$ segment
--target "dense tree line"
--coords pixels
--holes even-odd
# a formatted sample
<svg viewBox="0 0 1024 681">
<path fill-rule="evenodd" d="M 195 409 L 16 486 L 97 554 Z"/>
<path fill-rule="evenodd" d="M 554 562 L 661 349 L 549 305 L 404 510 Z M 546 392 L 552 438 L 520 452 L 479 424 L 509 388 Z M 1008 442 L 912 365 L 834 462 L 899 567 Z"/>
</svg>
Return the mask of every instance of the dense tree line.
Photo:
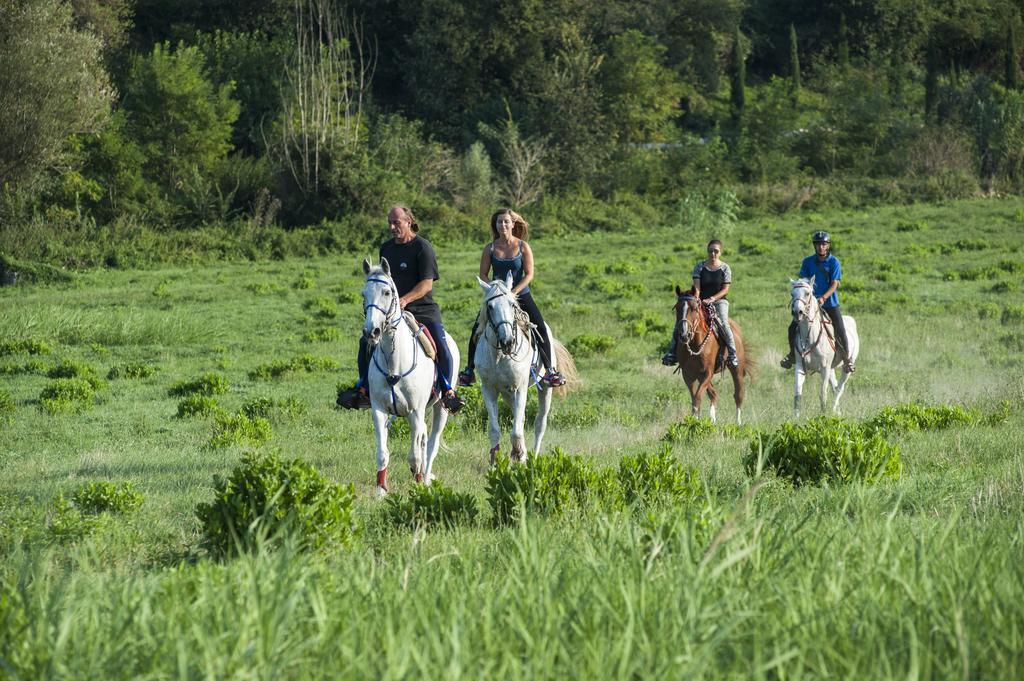
<svg viewBox="0 0 1024 681">
<path fill-rule="evenodd" d="M 789 209 L 807 200 L 783 189 L 826 182 L 868 185 L 914 197 L 1018 190 L 1024 179 L 1024 98 L 1020 93 L 1020 3 L 1014 0 L 612 0 L 247 0 L 0 0 L 0 216 L 8 225 L 42 219 L 102 224 L 128 219 L 166 230 L 252 220 L 296 226 L 372 210 L 398 199 L 474 212 L 501 201 L 525 206 L 546 196 L 639 194 L 659 200 L 722 183 L 751 188 L 746 197 Z"/>
</svg>

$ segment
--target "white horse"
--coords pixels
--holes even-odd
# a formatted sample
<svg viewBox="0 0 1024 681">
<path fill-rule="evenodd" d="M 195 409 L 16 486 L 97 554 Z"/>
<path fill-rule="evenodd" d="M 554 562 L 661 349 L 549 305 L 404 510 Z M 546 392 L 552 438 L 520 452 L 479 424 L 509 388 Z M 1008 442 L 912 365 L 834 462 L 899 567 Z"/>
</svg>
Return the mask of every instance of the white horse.
<svg viewBox="0 0 1024 681">
<path fill-rule="evenodd" d="M 387 469 L 390 457 L 387 440 L 389 417 L 405 416 L 410 426 L 411 446 L 408 462 L 416 481 L 429 484 L 432 478 L 432 467 L 449 414 L 432 392 L 436 375 L 435 362 L 427 355 L 400 309 L 398 292 L 390 274 L 390 267 L 387 259 L 381 259 L 380 266 L 372 266 L 364 258 L 363 269 L 367 276 L 363 291 L 365 320 L 363 333 L 372 351 L 368 375 L 368 385 L 377 444 L 377 492 L 380 497 L 387 493 Z M 459 366 L 459 352 L 451 337 L 446 334 L 449 351 L 453 359 L 453 366 Z M 434 414 L 428 442 L 425 413 L 432 405 Z"/>
<path fill-rule="evenodd" d="M 525 462 L 527 455 L 525 444 L 525 415 L 528 393 L 532 385 L 537 384 L 539 389 L 538 406 L 534 426 L 534 455 L 539 454 L 546 428 L 553 390 L 565 392 L 566 388 L 553 388 L 539 384 L 532 377 L 541 371 L 540 360 L 536 358 L 531 338 L 533 328 L 526 313 L 520 308 L 516 295 L 512 293 L 512 276 L 510 272 L 505 281 L 497 280 L 488 283 L 478 277 L 478 282 L 485 294 L 480 313 L 480 338 L 475 351 L 475 366 L 481 382 L 481 391 L 489 417 L 490 461 L 492 466 L 500 449 L 501 434 L 498 411 L 498 396 L 502 396 L 512 409 L 513 415 L 510 458 L 514 461 Z M 558 368 L 566 379 L 568 386 L 575 382 L 576 372 L 575 365 L 569 352 L 556 340 L 548 326 L 548 332 L 554 356 L 552 370 Z"/>
<path fill-rule="evenodd" d="M 836 350 L 836 344 L 826 331 L 825 314 L 813 292 L 814 277 L 807 279 L 791 280 L 791 311 L 798 326 L 795 351 L 795 364 L 794 414 L 798 418 L 800 414 L 800 403 L 804 384 L 807 374 L 819 372 L 823 375 L 820 396 L 821 409 L 825 410 L 828 387 L 832 387 L 834 395 L 831 411 L 838 412 L 838 404 L 850 375 L 844 368 L 838 383 L 834 373 L 834 368 L 843 364 L 843 358 Z M 855 320 L 847 315 L 843 315 L 844 322 L 851 359 L 855 361 L 859 353 L 859 339 Z"/>
</svg>

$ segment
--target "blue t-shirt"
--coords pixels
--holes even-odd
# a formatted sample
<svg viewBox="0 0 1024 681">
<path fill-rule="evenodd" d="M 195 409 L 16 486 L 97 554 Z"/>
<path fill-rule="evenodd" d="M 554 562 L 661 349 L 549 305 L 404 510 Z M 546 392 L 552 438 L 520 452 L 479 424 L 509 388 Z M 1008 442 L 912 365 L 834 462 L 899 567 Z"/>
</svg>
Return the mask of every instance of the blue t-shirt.
<svg viewBox="0 0 1024 681">
<path fill-rule="evenodd" d="M 817 254 L 803 258 L 799 276 L 806 279 L 815 278 L 813 289 L 814 295 L 820 298 L 828 289 L 831 285 L 833 280 L 841 280 L 841 263 L 835 256 L 829 254 L 823 261 L 818 259 Z M 835 292 L 825 300 L 823 307 L 827 309 L 838 307 L 839 303 L 837 292 Z"/>
</svg>

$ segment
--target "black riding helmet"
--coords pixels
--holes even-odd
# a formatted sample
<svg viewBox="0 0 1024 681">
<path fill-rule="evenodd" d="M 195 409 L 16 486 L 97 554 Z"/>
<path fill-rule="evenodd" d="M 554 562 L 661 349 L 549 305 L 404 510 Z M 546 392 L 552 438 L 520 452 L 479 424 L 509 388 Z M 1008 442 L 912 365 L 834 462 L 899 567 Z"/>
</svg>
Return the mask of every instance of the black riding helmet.
<svg viewBox="0 0 1024 681">
<path fill-rule="evenodd" d="M 830 235 L 827 231 L 819 230 L 814 233 L 812 237 L 812 244 L 823 243 L 831 243 Z"/>
</svg>

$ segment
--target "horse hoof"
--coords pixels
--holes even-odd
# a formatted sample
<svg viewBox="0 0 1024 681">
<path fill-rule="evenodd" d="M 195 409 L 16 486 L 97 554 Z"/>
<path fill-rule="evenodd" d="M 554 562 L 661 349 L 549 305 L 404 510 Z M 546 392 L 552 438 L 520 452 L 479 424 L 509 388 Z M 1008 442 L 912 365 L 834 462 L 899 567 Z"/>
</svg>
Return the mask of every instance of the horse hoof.
<svg viewBox="0 0 1024 681">
<path fill-rule="evenodd" d="M 376 489 L 377 497 L 378 499 L 382 499 L 386 496 L 388 492 L 386 488 L 378 486 Z"/>
<path fill-rule="evenodd" d="M 422 484 L 424 480 L 424 477 L 422 473 L 416 473 L 415 476 L 415 482 L 418 483 Z"/>
<path fill-rule="evenodd" d="M 500 447 L 496 446 L 490 450 L 489 457 L 489 463 L 492 468 L 495 464 L 496 460 L 496 456 L 500 451 Z"/>
<path fill-rule="evenodd" d="M 387 471 L 388 470 L 384 469 L 377 472 L 377 486 L 380 497 L 388 491 L 387 484 Z"/>
</svg>

